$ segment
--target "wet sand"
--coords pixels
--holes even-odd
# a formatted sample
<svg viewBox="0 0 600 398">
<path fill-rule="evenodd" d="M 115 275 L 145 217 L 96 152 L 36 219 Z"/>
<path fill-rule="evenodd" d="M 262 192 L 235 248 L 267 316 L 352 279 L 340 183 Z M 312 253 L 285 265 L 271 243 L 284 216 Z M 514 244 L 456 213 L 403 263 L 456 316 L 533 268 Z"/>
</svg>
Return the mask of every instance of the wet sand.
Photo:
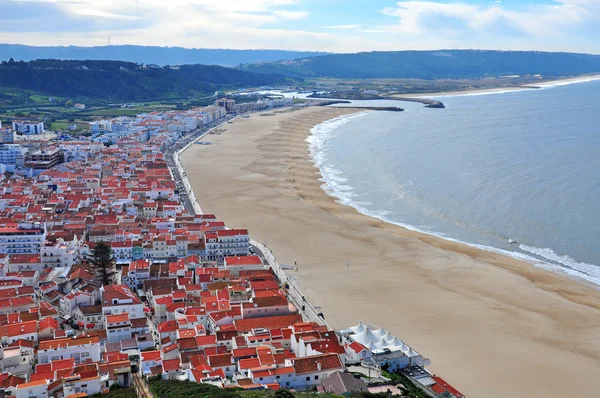
<svg viewBox="0 0 600 398">
<path fill-rule="evenodd" d="M 323 192 L 318 171 L 309 159 L 306 139 L 312 126 L 357 109 L 312 107 L 300 110 L 268 112 L 235 121 L 220 135 L 208 135 L 202 140 L 213 142 L 210 146 L 193 145 L 180 157 L 203 211 L 214 213 L 229 226 L 248 228 L 253 239 L 266 243 L 282 263 L 297 263 L 300 271 L 294 273 L 309 299 L 322 309 L 328 321 L 337 329 L 356 324 L 360 320 L 382 326 L 433 361 L 431 368 L 468 397 L 594 397 L 600 389 L 600 291 L 512 258 L 415 232 L 359 214 L 355 209 L 340 204 Z"/>
</svg>

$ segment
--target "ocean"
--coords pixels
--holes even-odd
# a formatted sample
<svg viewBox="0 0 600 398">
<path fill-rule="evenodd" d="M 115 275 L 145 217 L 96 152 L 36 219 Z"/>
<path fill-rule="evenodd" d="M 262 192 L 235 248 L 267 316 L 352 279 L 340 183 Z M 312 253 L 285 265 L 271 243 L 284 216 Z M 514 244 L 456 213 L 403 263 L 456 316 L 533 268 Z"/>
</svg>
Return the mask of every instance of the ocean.
<svg viewBox="0 0 600 398">
<path fill-rule="evenodd" d="M 539 266 L 600 285 L 600 110 L 600 81 L 551 86 L 542 89 L 488 94 L 436 97 L 445 103 L 447 109 L 428 109 L 417 103 L 390 101 L 354 101 L 352 105 L 385 106 L 402 106 L 406 112 L 385 112 L 371 111 L 338 118 L 316 126 L 308 140 L 312 157 L 323 176 L 323 189 L 342 203 L 354 207 L 365 214 L 412 229 L 529 260 Z"/>
</svg>

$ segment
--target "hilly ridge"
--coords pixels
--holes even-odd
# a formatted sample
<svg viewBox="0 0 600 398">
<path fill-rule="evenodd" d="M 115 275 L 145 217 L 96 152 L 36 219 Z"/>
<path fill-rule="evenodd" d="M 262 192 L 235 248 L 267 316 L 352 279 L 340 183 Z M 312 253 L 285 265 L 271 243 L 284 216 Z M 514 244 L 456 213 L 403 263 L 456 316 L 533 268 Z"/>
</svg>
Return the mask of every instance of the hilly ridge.
<svg viewBox="0 0 600 398">
<path fill-rule="evenodd" d="M 142 100 L 156 98 L 166 98 L 187 97 L 203 94 L 211 94 L 219 90 L 235 88 L 278 85 L 296 83 L 296 79 L 275 75 L 254 73 L 216 66 L 198 65 L 186 65 L 179 67 L 149 67 L 135 63 L 116 61 L 76 61 L 38 60 L 29 62 L 1 62 L 0 67 L 0 87 L 21 90 L 30 90 L 51 95 L 66 97 L 79 97 L 120 100 Z"/>
<path fill-rule="evenodd" d="M 546 76 L 568 76 L 595 73 L 600 72 L 600 55 L 522 51 L 460 50 L 439 50 L 431 51 L 367 52 L 352 54 L 332 54 L 315 57 L 301 58 L 296 60 L 246 64 L 239 67 L 240 70 L 262 73 L 279 74 L 301 78 L 316 78 L 320 77 L 341 78 L 404 78 L 427 79 L 450 79 L 479 78 L 489 76 L 539 74 Z"/>
<path fill-rule="evenodd" d="M 242 63 L 251 63 L 298 59 L 296 58 L 319 56 L 327 53 L 277 50 L 246 50 L 189 48 L 129 45 L 98 46 L 94 47 L 64 46 L 30 46 L 18 44 L 0 44 L 0 61 L 7 61 L 11 58 L 17 61 L 30 61 L 38 59 L 83 60 L 109 60 L 162 65 L 207 64 L 207 65 L 236 66 Z"/>
</svg>

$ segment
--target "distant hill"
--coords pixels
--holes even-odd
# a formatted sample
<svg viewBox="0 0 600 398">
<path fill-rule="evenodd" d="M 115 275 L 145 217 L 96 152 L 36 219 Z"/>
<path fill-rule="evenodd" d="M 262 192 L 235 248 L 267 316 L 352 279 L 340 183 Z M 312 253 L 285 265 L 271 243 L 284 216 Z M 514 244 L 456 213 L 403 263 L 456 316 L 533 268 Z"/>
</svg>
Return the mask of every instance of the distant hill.
<svg viewBox="0 0 600 398">
<path fill-rule="evenodd" d="M 488 76 L 536 74 L 547 76 L 560 76 L 577 75 L 600 72 L 600 55 L 566 53 L 466 50 L 441 50 L 433 51 L 368 52 L 353 54 L 333 54 L 316 57 L 306 57 L 291 61 L 246 64 L 239 67 L 240 70 L 300 77 L 363 78 L 414 78 L 427 79 L 476 78 Z"/>
<path fill-rule="evenodd" d="M 205 64 L 209 65 L 236 66 L 242 63 L 248 63 L 267 62 L 317 56 L 327 53 L 271 50 L 240 50 L 218 49 L 190 49 L 179 47 L 168 47 L 125 45 L 88 47 L 66 46 L 40 47 L 15 44 L 0 44 L 0 61 L 6 61 L 12 58 L 17 61 L 29 61 L 39 59 L 84 60 L 110 60 L 162 65 Z"/>
<path fill-rule="evenodd" d="M 169 98 L 186 97 L 202 94 L 211 94 L 221 89 L 278 85 L 296 83 L 296 79 L 273 75 L 252 73 L 218 66 L 196 65 L 186 65 L 178 67 L 149 67 L 133 63 L 114 61 L 78 61 L 39 60 L 28 62 L 1 62 L 0 67 L 0 87 L 21 90 L 31 90 L 42 93 L 64 97 L 78 97 L 119 100 L 143 100 L 157 98 Z"/>
</svg>

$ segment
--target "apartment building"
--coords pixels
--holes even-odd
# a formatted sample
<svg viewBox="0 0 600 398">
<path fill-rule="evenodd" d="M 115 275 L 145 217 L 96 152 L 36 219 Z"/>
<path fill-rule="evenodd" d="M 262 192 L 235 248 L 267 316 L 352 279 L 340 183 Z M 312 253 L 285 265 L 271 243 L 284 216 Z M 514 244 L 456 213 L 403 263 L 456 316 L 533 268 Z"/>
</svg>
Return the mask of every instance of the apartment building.
<svg viewBox="0 0 600 398">
<path fill-rule="evenodd" d="M 25 163 L 25 167 L 30 168 L 36 170 L 48 170 L 56 166 L 56 165 L 64 163 L 64 153 L 60 149 L 56 148 L 56 149 L 43 150 L 39 150 L 28 155 Z"/>
<path fill-rule="evenodd" d="M 38 223 L 20 223 L 14 226 L 8 226 L 0 227 L 0 253 L 11 254 L 39 254 L 42 246 L 45 242 L 47 233 L 45 225 Z"/>
<path fill-rule="evenodd" d="M 22 134 L 29 135 L 33 135 L 42 134 L 45 132 L 44 127 L 44 123 L 40 121 L 16 120 L 12 122 L 12 129 Z"/>
<path fill-rule="evenodd" d="M 28 151 L 27 148 L 17 144 L 8 144 L 0 144 L 0 164 L 6 165 L 7 171 L 13 172 L 15 168 L 20 168 L 24 166 L 25 162 L 26 155 Z"/>
</svg>

